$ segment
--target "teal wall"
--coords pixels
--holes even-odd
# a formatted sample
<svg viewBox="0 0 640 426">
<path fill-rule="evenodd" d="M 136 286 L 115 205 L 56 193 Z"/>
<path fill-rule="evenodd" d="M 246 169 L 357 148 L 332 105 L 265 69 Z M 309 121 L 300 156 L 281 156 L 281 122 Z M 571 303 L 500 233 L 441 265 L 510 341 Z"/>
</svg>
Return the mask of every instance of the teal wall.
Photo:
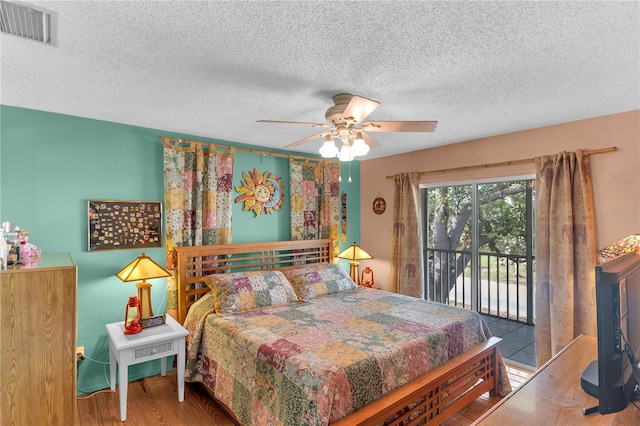
<svg viewBox="0 0 640 426">
<path fill-rule="evenodd" d="M 140 254 L 140 250 L 87 252 L 87 199 L 163 201 L 162 143 L 158 136 L 164 136 L 241 146 L 232 142 L 208 139 L 190 135 L 12 107 L 1 105 L 0 110 L 0 222 L 12 222 L 31 232 L 29 241 L 45 252 L 70 252 L 78 265 L 78 345 L 84 345 L 86 354 L 91 359 L 80 363 L 78 375 L 78 393 L 90 392 L 108 387 L 108 341 L 104 324 L 122 320 L 128 295 L 135 292 L 133 283 L 122 283 L 114 274 Z M 236 242 L 290 240 L 288 187 L 289 183 L 288 158 L 244 152 L 236 152 L 233 185 L 240 186 L 242 172 L 257 168 L 261 171 L 269 170 L 282 178 L 285 195 L 283 208 L 273 214 L 256 216 L 251 212 L 242 212 L 242 204 L 234 204 L 232 240 Z M 343 162 L 341 191 L 348 194 L 348 233 L 343 249 L 351 242 L 360 240 L 360 163 L 354 160 L 351 166 L 352 183 L 348 182 L 349 166 Z M 152 302 L 155 314 L 166 313 L 166 280 L 153 280 Z M 132 367 L 129 373 L 130 381 L 160 373 L 159 360 Z M 160 264 L 165 265 L 164 247 L 144 251 Z"/>
</svg>

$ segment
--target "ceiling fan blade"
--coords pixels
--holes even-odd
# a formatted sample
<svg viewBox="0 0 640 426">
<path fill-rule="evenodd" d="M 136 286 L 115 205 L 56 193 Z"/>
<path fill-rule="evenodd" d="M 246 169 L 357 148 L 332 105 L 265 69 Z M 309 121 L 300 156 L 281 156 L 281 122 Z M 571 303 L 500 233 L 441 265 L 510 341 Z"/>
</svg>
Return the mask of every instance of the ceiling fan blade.
<svg viewBox="0 0 640 426">
<path fill-rule="evenodd" d="M 298 124 L 309 125 L 313 127 L 330 127 L 329 124 L 325 123 L 306 122 L 292 121 L 270 120 L 257 120 L 257 122 L 262 123 L 268 123 L 289 124 Z"/>
<path fill-rule="evenodd" d="M 361 128 L 369 132 L 431 132 L 435 131 L 438 121 L 374 121 L 362 123 Z"/>
<path fill-rule="evenodd" d="M 298 146 L 314 140 L 325 136 L 332 133 L 332 131 L 324 131 L 326 132 L 319 133 L 309 137 L 303 139 L 288 145 L 284 147 L 287 148 Z"/>
<path fill-rule="evenodd" d="M 358 123 L 365 119 L 366 117 L 378 107 L 380 103 L 376 101 L 365 98 L 355 95 L 353 95 L 347 106 L 341 115 L 343 119 L 353 119 L 355 123 Z"/>
<path fill-rule="evenodd" d="M 382 145 L 378 142 L 371 136 L 365 132 L 363 131 L 358 132 L 360 133 L 365 141 L 366 144 L 372 149 L 378 148 Z"/>
</svg>

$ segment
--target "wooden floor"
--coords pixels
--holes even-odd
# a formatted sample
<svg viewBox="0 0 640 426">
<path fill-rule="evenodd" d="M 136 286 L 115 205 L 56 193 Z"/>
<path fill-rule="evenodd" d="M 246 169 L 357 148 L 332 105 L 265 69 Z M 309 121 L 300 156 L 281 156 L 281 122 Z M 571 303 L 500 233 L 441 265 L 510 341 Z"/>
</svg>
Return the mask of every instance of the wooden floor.
<svg viewBox="0 0 640 426">
<path fill-rule="evenodd" d="M 166 425 L 177 426 L 186 425 L 190 426 L 201 425 L 230 426 L 234 424 L 221 408 L 213 402 L 207 393 L 200 385 L 187 383 L 185 387 L 185 399 L 182 404 L 177 401 L 176 377 L 175 370 L 167 373 L 166 378 L 159 375 L 129 383 L 126 426 Z M 107 389 L 88 396 L 79 396 L 77 402 L 80 426 L 123 425 L 120 421 L 118 394 Z M 444 423 L 446 426 L 469 425 L 497 402 L 500 398 L 493 398 L 485 394 Z M 532 373 L 507 364 L 507 369 L 511 384 L 514 389 L 521 385 Z"/>
</svg>

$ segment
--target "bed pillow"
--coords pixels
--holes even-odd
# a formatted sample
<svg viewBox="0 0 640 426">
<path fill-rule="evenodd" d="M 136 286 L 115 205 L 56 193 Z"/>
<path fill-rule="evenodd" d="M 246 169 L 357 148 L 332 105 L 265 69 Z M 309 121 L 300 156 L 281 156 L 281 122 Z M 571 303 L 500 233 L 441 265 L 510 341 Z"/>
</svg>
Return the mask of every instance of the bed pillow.
<svg viewBox="0 0 640 426">
<path fill-rule="evenodd" d="M 203 280 L 211 290 L 214 300 L 215 312 L 219 315 L 225 315 L 265 308 L 284 305 L 300 301 L 290 284 L 280 271 L 247 271 L 223 274 L 215 274 L 207 276 Z"/>
<path fill-rule="evenodd" d="M 315 264 L 294 269 L 282 271 L 289 281 L 300 299 L 306 301 L 310 300 L 316 297 L 359 288 L 340 265 L 334 264 Z"/>
</svg>

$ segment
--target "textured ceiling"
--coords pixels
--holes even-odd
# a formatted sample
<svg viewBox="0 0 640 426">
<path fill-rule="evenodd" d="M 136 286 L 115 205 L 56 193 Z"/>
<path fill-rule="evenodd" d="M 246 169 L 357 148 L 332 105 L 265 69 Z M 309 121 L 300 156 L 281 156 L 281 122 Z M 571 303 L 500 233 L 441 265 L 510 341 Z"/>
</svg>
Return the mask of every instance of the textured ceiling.
<svg viewBox="0 0 640 426">
<path fill-rule="evenodd" d="M 375 133 L 382 146 L 370 152 L 366 159 L 636 109 L 640 109 L 640 2 L 294 2 L 92 1 L 28 2 L 58 12 L 57 46 L 50 46 L 2 34 L 0 46 L 1 75 L 0 98 L 1 104 L 73 115 L 279 149 L 319 131 L 306 126 L 255 123 L 259 119 L 323 122 L 333 94 L 348 92 L 382 102 L 368 118 L 374 120 L 439 120 L 435 133 Z M 317 140 L 294 149 L 315 154 L 323 141 Z"/>
</svg>

